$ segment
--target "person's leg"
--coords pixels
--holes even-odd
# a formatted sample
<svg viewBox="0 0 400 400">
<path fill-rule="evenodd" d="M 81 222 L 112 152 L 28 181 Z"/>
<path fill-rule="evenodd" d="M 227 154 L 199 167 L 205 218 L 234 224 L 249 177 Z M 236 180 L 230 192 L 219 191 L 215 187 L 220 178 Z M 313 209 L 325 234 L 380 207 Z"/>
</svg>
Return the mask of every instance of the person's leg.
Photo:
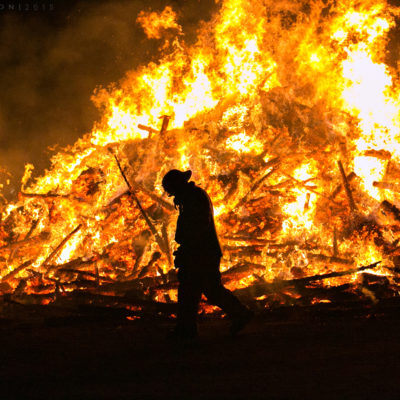
<svg viewBox="0 0 400 400">
<path fill-rule="evenodd" d="M 201 291 L 198 279 L 194 274 L 186 271 L 180 270 L 178 274 L 179 285 L 178 290 L 178 310 L 176 330 L 177 335 L 184 338 L 193 338 L 197 336 L 197 317 L 198 307 L 201 295 Z"/>
<path fill-rule="evenodd" d="M 255 314 L 242 304 L 233 293 L 222 285 L 219 271 L 216 272 L 208 274 L 207 279 L 206 277 L 203 291 L 210 302 L 219 307 L 226 313 L 231 320 L 230 333 L 232 336 L 236 336 L 248 323 Z"/>
<path fill-rule="evenodd" d="M 238 299 L 233 293 L 222 285 L 220 273 L 217 269 L 204 274 L 203 283 L 203 291 L 209 302 L 219 307 L 232 319 L 246 314 L 247 315 L 249 311 Z"/>
<path fill-rule="evenodd" d="M 228 316 L 231 320 L 230 332 L 233 337 L 235 335 L 243 329 L 253 316 L 253 312 L 243 305 L 232 292 L 223 286 L 221 280 L 221 275 L 219 271 L 219 259 L 206 264 L 202 274 L 202 290 L 209 302 L 221 308 Z"/>
</svg>

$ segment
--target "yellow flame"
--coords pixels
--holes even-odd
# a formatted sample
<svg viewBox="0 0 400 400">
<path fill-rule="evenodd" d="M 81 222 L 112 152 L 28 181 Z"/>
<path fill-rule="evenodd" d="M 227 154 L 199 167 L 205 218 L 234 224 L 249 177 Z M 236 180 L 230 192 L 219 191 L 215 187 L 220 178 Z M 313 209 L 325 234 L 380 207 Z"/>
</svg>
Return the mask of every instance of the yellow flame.
<svg viewBox="0 0 400 400">
<path fill-rule="evenodd" d="M 369 195 L 379 201 L 381 201 L 382 197 L 378 189 L 372 185 L 374 181 L 381 181 L 384 175 L 387 162 L 378 159 L 373 157 L 365 156 L 358 156 L 354 158 L 354 171 L 358 176 L 362 178 L 362 182 L 365 190 L 367 191 Z"/>
<path fill-rule="evenodd" d="M 287 217 L 282 224 L 282 229 L 284 233 L 289 235 L 298 234 L 302 231 L 310 231 L 314 228 L 314 215 L 317 199 L 317 195 L 309 191 L 305 188 L 293 188 L 292 193 L 296 196 L 296 200 L 293 202 L 289 202 L 283 205 L 282 210 Z M 312 163 L 308 163 L 300 166 L 293 172 L 293 176 L 296 180 L 303 181 L 307 180 L 313 177 L 315 165 Z"/>
<path fill-rule="evenodd" d="M 234 150 L 238 152 L 248 153 L 253 152 L 257 154 L 261 153 L 264 147 L 262 143 L 258 141 L 253 139 L 249 136 L 243 132 L 238 134 L 230 136 L 226 141 L 226 147 Z"/>
<path fill-rule="evenodd" d="M 47 233 L 49 238 L 27 254 L 17 254 L 14 268 L 31 258 L 38 268 L 76 224 L 82 224 L 82 230 L 67 242 L 54 262 L 61 264 L 74 258 L 114 251 L 107 259 L 127 264 L 130 273 L 141 250 L 143 262 L 148 263 L 158 247 L 151 239 L 144 248 L 132 250 L 132 237 L 149 230 L 129 196 L 118 197 L 127 187 L 114 160 L 107 150 L 108 144 L 118 153 L 129 180 L 138 184 L 140 200 L 156 224 L 167 219 L 157 208 L 160 204 L 146 195 L 167 168 L 193 169 L 213 198 L 219 233 L 248 237 L 249 242 L 258 240 L 284 243 L 293 238 L 299 243 L 313 234 L 323 252 L 328 252 L 326 244 L 332 245 L 332 224 L 328 214 L 332 206 L 334 223 L 344 229 L 348 204 L 330 201 L 328 195 L 339 185 L 336 160 L 340 154 L 361 180 L 361 197 L 381 201 L 385 199 L 384 191 L 373 186 L 373 181 L 383 181 L 390 173 L 387 161 L 369 155 L 368 150 L 389 151 L 395 172 L 400 160 L 400 140 L 398 70 L 385 64 L 385 53 L 389 29 L 394 26 L 397 11 L 384 1 L 337 1 L 324 8 L 318 0 L 305 7 L 302 1 L 291 2 L 224 0 L 211 20 L 203 23 L 196 43 L 190 46 L 185 43 L 175 12 L 168 6 L 161 12 L 140 12 L 138 20 L 149 38 L 164 39 L 162 56 L 159 61 L 129 72 L 121 82 L 96 92 L 93 99 L 104 115 L 88 135 L 52 158 L 52 168 L 30 185 L 28 193 L 43 195 L 32 199 L 22 197 L 15 203 L 1 208 L 2 218 L 12 234 L 9 238 L 0 231 L 3 241 L 24 241 L 32 225 L 36 234 Z M 289 261 L 283 261 L 265 246 L 254 257 L 266 269 L 261 273 L 268 279 L 292 277 L 291 267 L 307 267 L 309 272 L 324 268 L 313 261 L 302 248 L 294 247 Z M 340 252 L 364 264 L 380 259 L 382 252 L 373 241 L 346 237 L 338 246 Z M 167 132 L 159 136 L 161 114 L 171 116 Z M 154 275 L 171 268 L 163 254 Z M 114 280 L 119 275 L 105 260 L 99 263 Z M 277 159 L 281 165 L 264 170 L 264 163 Z M 27 165 L 23 185 L 29 181 L 32 166 Z M 249 285 L 254 279 L 251 273 L 238 285 Z M 240 258 L 237 253 L 227 261 L 227 269 Z M 239 204 L 245 204 L 235 216 L 231 211 Z M 169 240 L 173 238 L 173 229 L 168 229 Z"/>
<path fill-rule="evenodd" d="M 161 13 L 153 12 L 149 12 L 141 11 L 138 16 L 137 21 L 142 27 L 145 33 L 149 39 L 153 38 L 160 39 L 165 29 L 169 29 L 170 28 L 175 29 L 181 32 L 181 28 L 176 21 L 176 14 L 170 6 L 166 6 Z"/>
</svg>

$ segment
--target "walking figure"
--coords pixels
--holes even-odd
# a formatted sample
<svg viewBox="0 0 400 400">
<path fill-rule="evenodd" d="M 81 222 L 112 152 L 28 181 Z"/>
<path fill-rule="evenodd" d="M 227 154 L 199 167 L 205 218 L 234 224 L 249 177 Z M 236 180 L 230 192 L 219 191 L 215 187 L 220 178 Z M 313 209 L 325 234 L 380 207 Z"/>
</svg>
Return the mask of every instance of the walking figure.
<svg viewBox="0 0 400 400">
<path fill-rule="evenodd" d="M 214 222 L 212 203 L 207 193 L 193 182 L 189 180 L 192 174 L 190 170 L 185 172 L 173 169 L 166 174 L 162 181 L 162 186 L 169 196 L 174 196 L 174 205 L 179 208 L 179 215 L 176 228 L 175 240 L 180 246 L 174 253 L 175 257 L 174 264 L 178 271 L 179 286 L 178 291 L 178 306 L 177 323 L 172 335 L 175 339 L 192 339 L 197 337 L 197 313 L 201 294 L 204 293 L 210 303 L 219 307 L 226 313 L 231 320 L 230 334 L 235 335 L 244 328 L 254 314 L 247 308 L 227 289 L 222 284 L 219 268 L 222 253 Z"/>
</svg>

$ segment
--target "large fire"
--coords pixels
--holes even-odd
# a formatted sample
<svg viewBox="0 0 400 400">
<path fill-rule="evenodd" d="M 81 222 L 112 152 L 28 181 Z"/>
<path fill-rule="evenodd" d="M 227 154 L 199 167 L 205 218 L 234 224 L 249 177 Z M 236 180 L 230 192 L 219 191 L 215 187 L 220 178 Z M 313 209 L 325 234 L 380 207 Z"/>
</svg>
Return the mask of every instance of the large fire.
<svg viewBox="0 0 400 400">
<path fill-rule="evenodd" d="M 2 206 L 0 233 L 0 292 L 19 294 L 65 293 L 80 289 L 108 293 L 118 288 L 141 288 L 144 299 L 167 301 L 175 296 L 171 277 L 175 210 L 165 197 L 160 184 L 162 176 L 171 168 L 193 169 L 193 179 L 208 191 L 214 203 L 217 227 L 224 252 L 222 268 L 227 284 L 231 289 L 246 288 L 256 283 L 298 279 L 315 275 L 344 271 L 379 262 L 367 271 L 387 278 L 393 294 L 399 293 L 396 286 L 400 233 L 400 185 L 396 182 L 400 175 L 400 91 L 396 78 L 399 72 L 385 64 L 388 35 L 400 11 L 385 1 L 322 1 L 224 0 L 212 20 L 202 24 L 196 45 L 188 46 L 174 10 L 168 6 L 161 12 L 141 12 L 137 18 L 149 39 L 160 41 L 160 61 L 130 72 L 118 84 L 96 92 L 92 99 L 103 111 L 103 118 L 74 145 L 53 156 L 51 169 L 35 180 L 30 179 L 33 166 L 27 165 L 18 200 Z M 356 287 L 360 275 L 355 272 L 348 275 L 324 280 L 325 288 L 351 281 Z M 132 187 L 130 194 L 123 173 Z"/>
</svg>

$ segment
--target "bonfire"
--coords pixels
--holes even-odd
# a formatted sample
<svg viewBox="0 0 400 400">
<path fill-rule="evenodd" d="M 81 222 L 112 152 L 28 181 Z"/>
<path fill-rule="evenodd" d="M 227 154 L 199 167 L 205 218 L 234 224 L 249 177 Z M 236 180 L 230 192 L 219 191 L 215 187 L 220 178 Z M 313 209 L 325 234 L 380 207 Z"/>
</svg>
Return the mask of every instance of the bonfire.
<svg viewBox="0 0 400 400">
<path fill-rule="evenodd" d="M 0 237 L 0 291 L 6 299 L 25 304 L 61 304 L 69 301 L 121 305 L 130 311 L 129 318 L 136 318 L 150 305 L 172 314 L 177 284 L 173 264 L 176 210 L 161 188 L 161 178 L 170 168 L 193 170 L 193 180 L 207 190 L 214 203 L 216 224 L 223 250 L 222 274 L 225 285 L 260 310 L 281 305 L 326 303 L 351 299 L 373 303 L 399 295 L 400 217 L 400 110 L 399 70 L 387 61 L 389 34 L 400 11 L 385 1 L 326 1 L 224 0 L 211 20 L 200 25 L 197 42 L 188 46 L 176 12 L 169 6 L 161 11 L 142 11 L 136 18 L 150 40 L 159 42 L 159 60 L 130 72 L 118 83 L 96 91 L 92 99 L 102 111 L 102 119 L 76 143 L 51 157 L 52 167 L 38 178 L 32 179 L 33 165 L 27 165 L 17 200 L 1 202 Z M 207 313 L 215 308 L 203 305 Z"/>
</svg>

